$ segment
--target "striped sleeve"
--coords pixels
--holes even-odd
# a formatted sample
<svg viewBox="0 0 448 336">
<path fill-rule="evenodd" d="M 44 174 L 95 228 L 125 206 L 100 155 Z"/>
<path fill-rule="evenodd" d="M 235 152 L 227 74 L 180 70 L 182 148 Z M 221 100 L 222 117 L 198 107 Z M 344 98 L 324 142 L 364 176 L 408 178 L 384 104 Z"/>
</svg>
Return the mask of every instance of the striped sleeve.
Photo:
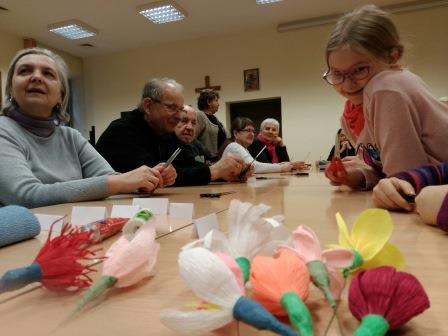
<svg viewBox="0 0 448 336">
<path fill-rule="evenodd" d="M 439 185 L 448 184 L 448 163 L 442 163 L 437 165 L 434 164 L 430 165 L 425 165 L 418 168 L 397 173 L 388 177 L 396 177 L 406 181 L 410 183 L 414 188 L 417 194 L 421 189 L 427 186 L 434 185 Z"/>
</svg>

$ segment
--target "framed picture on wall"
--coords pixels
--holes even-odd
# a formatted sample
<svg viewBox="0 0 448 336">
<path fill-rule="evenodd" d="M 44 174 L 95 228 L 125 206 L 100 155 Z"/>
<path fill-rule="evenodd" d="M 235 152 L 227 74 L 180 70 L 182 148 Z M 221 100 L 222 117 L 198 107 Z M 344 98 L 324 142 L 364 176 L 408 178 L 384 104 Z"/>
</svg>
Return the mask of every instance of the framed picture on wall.
<svg viewBox="0 0 448 336">
<path fill-rule="evenodd" d="M 260 89 L 259 74 L 259 69 L 257 68 L 253 68 L 255 69 L 250 69 L 244 70 L 244 91 L 253 91 L 258 90 Z"/>
</svg>

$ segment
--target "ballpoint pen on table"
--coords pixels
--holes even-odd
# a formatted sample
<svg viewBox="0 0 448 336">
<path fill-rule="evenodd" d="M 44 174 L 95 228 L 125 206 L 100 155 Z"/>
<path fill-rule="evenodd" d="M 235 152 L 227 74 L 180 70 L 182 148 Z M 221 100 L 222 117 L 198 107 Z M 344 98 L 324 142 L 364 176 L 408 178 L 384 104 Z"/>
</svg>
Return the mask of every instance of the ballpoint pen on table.
<svg viewBox="0 0 448 336">
<path fill-rule="evenodd" d="M 201 192 L 200 197 L 214 198 L 218 198 L 222 196 L 222 195 L 233 194 L 231 193 L 236 193 L 236 191 L 229 191 L 227 192 L 208 193 L 202 193 Z"/>
<path fill-rule="evenodd" d="M 265 145 L 249 164 L 243 169 L 239 175 L 239 179 L 242 179 L 248 171 L 249 170 L 251 166 L 261 154 L 266 148 L 267 146 Z"/>
</svg>

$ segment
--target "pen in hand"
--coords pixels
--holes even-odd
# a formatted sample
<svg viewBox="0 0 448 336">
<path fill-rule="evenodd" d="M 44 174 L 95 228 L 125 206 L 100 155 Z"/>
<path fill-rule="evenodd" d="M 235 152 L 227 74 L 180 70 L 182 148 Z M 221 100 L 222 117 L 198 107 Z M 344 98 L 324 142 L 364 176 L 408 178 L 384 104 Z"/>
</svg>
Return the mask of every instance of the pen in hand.
<svg viewBox="0 0 448 336">
<path fill-rule="evenodd" d="M 240 180 L 244 178 L 245 175 L 249 170 L 251 166 L 261 154 L 266 148 L 266 144 L 255 157 L 241 172 L 238 177 L 239 177 Z"/>
<path fill-rule="evenodd" d="M 166 162 L 164 163 L 163 168 L 167 168 L 174 160 L 181 151 L 182 150 L 179 146 L 179 148 L 177 148 Z"/>
</svg>

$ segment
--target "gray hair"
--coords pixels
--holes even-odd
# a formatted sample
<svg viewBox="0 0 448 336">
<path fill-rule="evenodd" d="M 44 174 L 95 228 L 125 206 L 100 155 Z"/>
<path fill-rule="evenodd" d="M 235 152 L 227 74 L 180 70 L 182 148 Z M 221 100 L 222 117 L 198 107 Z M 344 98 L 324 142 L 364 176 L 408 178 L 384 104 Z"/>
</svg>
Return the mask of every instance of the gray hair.
<svg viewBox="0 0 448 336">
<path fill-rule="evenodd" d="M 268 118 L 266 119 L 261 122 L 260 128 L 261 130 L 267 125 L 265 124 L 272 123 L 277 126 L 277 130 L 279 131 L 280 129 L 280 125 L 278 121 L 276 119 L 272 118 Z"/>
<path fill-rule="evenodd" d="M 6 101 L 0 114 L 7 115 L 12 108 L 17 104 L 12 96 L 12 82 L 17 62 L 23 57 L 27 55 L 43 55 L 53 60 L 56 66 L 56 70 L 62 87 L 61 90 L 62 102 L 60 108 L 56 105 L 53 110 L 59 120 L 65 123 L 69 121 L 70 117 L 66 111 L 69 100 L 69 95 L 68 72 L 66 63 L 60 56 L 47 49 L 39 48 L 22 49 L 16 54 L 9 67 L 6 80 L 5 91 L 5 95 Z"/>
<path fill-rule="evenodd" d="M 140 111 L 144 111 L 143 104 L 143 100 L 146 98 L 150 98 L 157 101 L 161 101 L 163 97 L 164 92 L 168 86 L 174 87 L 177 91 L 182 92 L 183 90 L 183 86 L 173 79 L 167 78 L 155 78 L 148 81 L 144 86 L 140 103 L 139 102 L 138 108 Z"/>
<path fill-rule="evenodd" d="M 374 5 L 366 5 L 346 14 L 339 19 L 332 31 L 326 47 L 326 54 L 327 64 L 330 52 L 346 45 L 354 49 L 364 53 L 378 60 L 388 64 L 395 58 L 400 59 L 403 53 L 404 48 L 400 40 L 398 31 L 389 14 Z"/>
</svg>

